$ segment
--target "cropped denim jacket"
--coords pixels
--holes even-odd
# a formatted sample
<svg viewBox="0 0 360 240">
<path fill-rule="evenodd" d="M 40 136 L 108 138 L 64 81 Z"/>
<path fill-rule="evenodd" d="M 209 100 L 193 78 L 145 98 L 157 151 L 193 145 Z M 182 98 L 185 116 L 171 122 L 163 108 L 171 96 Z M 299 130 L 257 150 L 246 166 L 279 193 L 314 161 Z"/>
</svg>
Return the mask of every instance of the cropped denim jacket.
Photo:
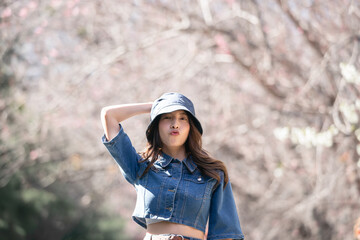
<svg viewBox="0 0 360 240">
<path fill-rule="evenodd" d="M 216 180 L 207 176 L 201 174 L 197 166 L 190 157 L 180 161 L 169 156 L 163 153 L 159 158 L 144 176 L 140 178 L 149 162 L 141 162 L 141 156 L 137 153 L 122 126 L 117 136 L 108 142 L 105 136 L 102 137 L 102 141 L 119 166 L 122 173 L 126 180 L 135 187 L 137 194 L 137 199 L 135 208 L 132 216 L 134 221 L 146 229 L 146 223 L 145 218 L 156 219 L 187 225 L 205 232 L 207 221 L 209 221 L 208 239 L 222 239 L 226 238 L 237 239 L 244 239 L 236 209 L 230 181 L 224 189 L 224 181 L 222 171 L 220 184 L 215 188 Z"/>
</svg>

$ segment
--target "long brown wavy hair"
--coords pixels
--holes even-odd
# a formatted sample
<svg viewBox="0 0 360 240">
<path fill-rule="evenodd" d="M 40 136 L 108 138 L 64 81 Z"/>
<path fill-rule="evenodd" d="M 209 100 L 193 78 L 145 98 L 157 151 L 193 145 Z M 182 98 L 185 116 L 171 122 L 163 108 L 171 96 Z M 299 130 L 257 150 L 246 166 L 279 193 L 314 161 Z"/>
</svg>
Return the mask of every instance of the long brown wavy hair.
<svg viewBox="0 0 360 240">
<path fill-rule="evenodd" d="M 223 162 L 212 157 L 210 155 L 207 151 L 202 148 L 202 138 L 201 134 L 194 124 L 192 116 L 185 111 L 188 116 L 190 127 L 189 135 L 185 143 L 185 149 L 188 157 L 191 156 L 194 162 L 202 174 L 208 176 L 217 180 L 216 186 L 220 183 L 221 179 L 218 169 L 222 171 L 224 175 L 224 189 L 228 181 L 228 173 L 226 167 Z M 157 116 L 146 133 L 148 137 L 148 141 L 146 149 L 141 153 L 144 162 L 150 160 L 149 164 L 141 176 L 142 177 L 147 173 L 154 163 L 158 158 L 161 153 L 162 143 L 159 132 L 158 127 L 160 119 L 160 116 Z"/>
</svg>

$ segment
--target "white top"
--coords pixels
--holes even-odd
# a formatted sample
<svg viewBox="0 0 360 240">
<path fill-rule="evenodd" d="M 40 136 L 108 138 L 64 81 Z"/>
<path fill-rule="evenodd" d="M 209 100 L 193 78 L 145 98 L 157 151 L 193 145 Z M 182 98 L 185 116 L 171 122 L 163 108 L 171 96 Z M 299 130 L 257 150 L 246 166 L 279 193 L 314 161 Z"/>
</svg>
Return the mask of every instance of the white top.
<svg viewBox="0 0 360 240">
<path fill-rule="evenodd" d="M 145 218 L 146 223 L 147 225 L 160 222 L 163 221 L 165 221 L 160 219 L 155 219 Z"/>
</svg>

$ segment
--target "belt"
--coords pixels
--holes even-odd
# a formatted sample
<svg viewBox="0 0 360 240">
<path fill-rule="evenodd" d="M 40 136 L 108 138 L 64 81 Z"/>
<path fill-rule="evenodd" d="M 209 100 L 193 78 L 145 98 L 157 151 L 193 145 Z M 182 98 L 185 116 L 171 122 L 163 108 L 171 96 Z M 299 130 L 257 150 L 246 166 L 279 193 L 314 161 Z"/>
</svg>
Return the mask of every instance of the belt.
<svg viewBox="0 0 360 240">
<path fill-rule="evenodd" d="M 168 235 L 151 235 L 151 240 L 188 240 L 190 239 L 181 235 L 173 234 L 168 234 L 170 235 L 166 234 Z"/>
</svg>

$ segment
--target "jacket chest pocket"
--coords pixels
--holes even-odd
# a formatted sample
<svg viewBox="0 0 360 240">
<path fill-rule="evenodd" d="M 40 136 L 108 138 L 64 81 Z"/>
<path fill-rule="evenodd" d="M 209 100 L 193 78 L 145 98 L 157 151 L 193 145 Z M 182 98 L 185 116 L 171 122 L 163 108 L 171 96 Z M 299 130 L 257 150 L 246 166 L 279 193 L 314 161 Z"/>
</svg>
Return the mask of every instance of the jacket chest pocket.
<svg viewBox="0 0 360 240">
<path fill-rule="evenodd" d="M 148 178 L 146 186 L 150 189 L 155 189 L 157 193 L 157 191 L 161 191 L 166 184 L 167 181 L 171 175 L 169 171 L 162 168 L 155 166 L 153 166 L 149 169 L 148 174 Z"/>
<path fill-rule="evenodd" d="M 199 200 L 206 198 L 209 196 L 208 185 L 208 180 L 199 174 L 194 174 L 196 175 L 188 175 L 184 176 L 185 189 L 185 193 L 187 197 L 192 199 Z"/>
</svg>

